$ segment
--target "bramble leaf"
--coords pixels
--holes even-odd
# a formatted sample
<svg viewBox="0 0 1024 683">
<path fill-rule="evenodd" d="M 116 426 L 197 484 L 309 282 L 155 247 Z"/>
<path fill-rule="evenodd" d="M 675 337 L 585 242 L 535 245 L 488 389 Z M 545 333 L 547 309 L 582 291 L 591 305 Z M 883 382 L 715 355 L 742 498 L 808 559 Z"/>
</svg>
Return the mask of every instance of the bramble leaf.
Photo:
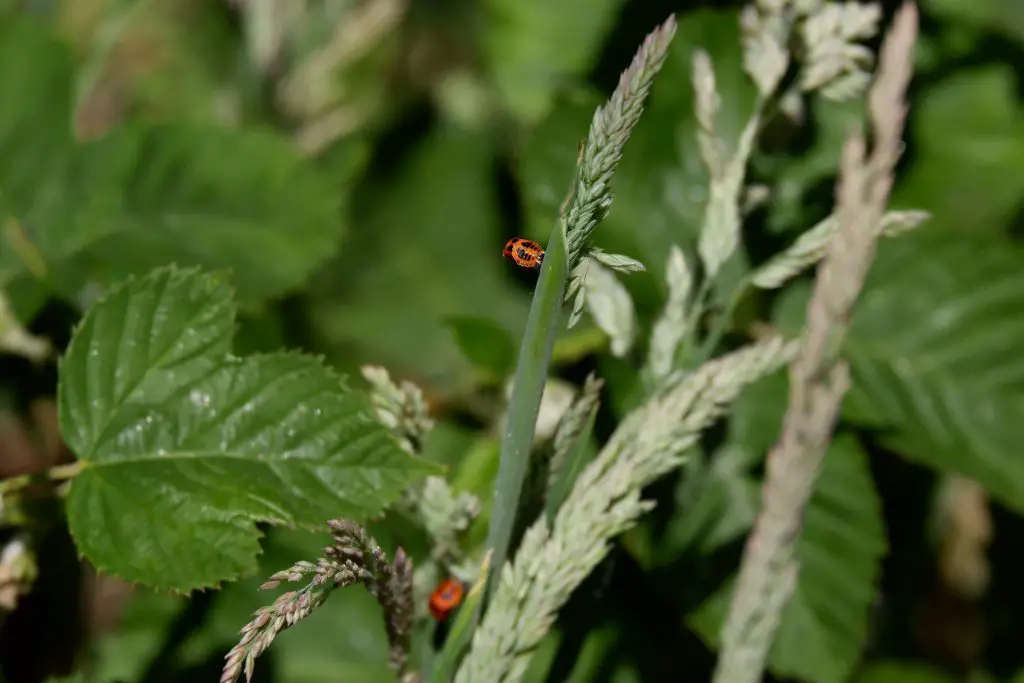
<svg viewBox="0 0 1024 683">
<path fill-rule="evenodd" d="M 800 571 L 794 593 L 785 607 L 769 658 L 769 668 L 775 676 L 819 683 L 840 683 L 848 678 L 858 658 L 867 629 L 868 610 L 873 600 L 882 557 L 886 548 L 880 501 L 874 487 L 864 454 L 853 439 L 841 437 L 834 442 L 825 457 L 824 465 L 804 517 L 804 527 L 797 546 Z M 706 601 L 690 618 L 691 625 L 706 642 L 717 645 L 721 627 L 730 604 L 734 585 L 731 579 L 728 584 Z"/>
<path fill-rule="evenodd" d="M 338 191 L 301 159 L 285 140 L 274 134 L 257 130 L 226 130 L 211 126 L 182 124 L 123 126 L 108 136 L 80 147 L 78 155 L 92 161 L 86 168 L 96 180 L 91 189 L 94 196 L 109 197 L 94 218 L 105 223 L 106 231 L 76 254 L 75 266 L 90 274 L 98 273 L 104 283 L 112 283 L 168 263 L 231 270 L 241 304 L 249 307 L 300 285 L 310 272 L 332 253 L 344 227 L 339 212 Z M 68 290 L 77 285 L 72 282 L 62 288 Z"/>
<path fill-rule="evenodd" d="M 83 304 L 96 288 L 83 285 L 106 285 L 168 263 L 232 270 L 242 306 L 252 306 L 297 287 L 334 249 L 344 225 L 339 210 L 339 191 L 299 155 L 287 139 L 265 130 L 228 130 L 218 126 L 180 123 L 131 124 L 118 127 L 101 139 L 78 145 L 71 136 L 72 95 L 75 76 L 70 51 L 41 24 L 20 17 L 0 23 L 0 91 L 19 94 L 0 103 L 0 288 L 33 278 Z M 361 153 L 360 143 L 352 143 L 353 157 Z"/>
<path fill-rule="evenodd" d="M 676 507 L 666 528 L 665 537 L 657 557 L 659 564 L 674 561 L 684 549 L 693 548 L 704 555 L 746 534 L 756 517 L 760 504 L 761 485 L 749 471 L 753 462 L 761 458 L 739 444 L 727 443 L 706 461 L 702 458 L 694 457 L 676 491 Z"/>
<path fill-rule="evenodd" d="M 61 366 L 58 394 L 61 434 L 83 464 L 83 471 L 73 480 L 67 503 L 70 530 L 81 552 L 100 569 L 134 581 L 183 591 L 212 585 L 254 568 L 259 548 L 257 521 L 314 526 L 339 515 L 361 520 L 378 513 L 429 465 L 407 455 L 374 416 L 368 401 L 315 358 L 289 352 L 240 358 L 228 354 L 236 315 L 229 288 L 212 275 L 166 267 L 117 287 L 91 309 L 74 335 Z"/>
<path fill-rule="evenodd" d="M 928 230 L 880 243 L 879 252 L 855 312 L 843 354 L 851 361 L 854 383 L 844 405 L 844 417 L 880 428 L 879 441 L 897 452 L 942 471 L 959 473 L 977 480 L 1003 503 L 1021 512 L 1024 508 L 1024 468 L 1019 464 L 1024 438 L 1019 426 L 1024 420 L 1024 359 L 1019 352 L 1024 346 L 1024 252 L 994 235 Z M 780 301 L 775 320 L 786 331 L 798 330 L 806 310 L 807 291 L 791 288 Z"/>
</svg>

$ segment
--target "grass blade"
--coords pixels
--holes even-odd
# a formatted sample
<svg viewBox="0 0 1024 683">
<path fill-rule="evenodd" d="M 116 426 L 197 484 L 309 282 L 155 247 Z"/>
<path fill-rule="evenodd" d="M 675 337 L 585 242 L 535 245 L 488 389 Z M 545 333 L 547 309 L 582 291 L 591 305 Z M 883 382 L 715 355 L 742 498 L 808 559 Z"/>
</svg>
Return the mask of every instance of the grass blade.
<svg viewBox="0 0 1024 683">
<path fill-rule="evenodd" d="M 589 236 L 606 214 L 612 200 L 611 183 L 626 141 L 638 121 L 655 75 L 663 64 L 676 29 L 675 18 L 671 16 L 647 37 L 607 103 L 595 111 L 586 143 L 581 146 L 573 185 L 548 244 L 538 284 L 536 288 L 517 365 L 499 467 L 486 547 L 491 554 L 491 567 L 484 595 L 484 602 L 494 596 L 499 584 L 499 578 L 508 558 L 523 486 L 529 467 L 529 461 L 536 423 L 559 323 L 569 270 L 580 263 L 589 247 Z M 449 640 L 441 656 L 461 657 L 461 645 Z M 476 629 L 482 607 L 478 603 L 468 619 L 470 633 Z M 584 274 L 577 277 L 576 287 L 581 288 Z M 448 683 L 443 676 L 431 683 Z"/>
<path fill-rule="evenodd" d="M 493 579 L 500 572 L 507 559 L 522 487 L 527 473 L 536 423 L 559 322 L 568 271 L 565 240 L 561 220 L 551 234 L 538 284 L 535 291 L 517 364 L 509 407 L 506 431 L 503 438 L 501 455 L 486 546 L 491 553 L 491 574 Z M 486 591 L 491 596 L 498 582 L 490 581 Z"/>
<path fill-rule="evenodd" d="M 459 627 L 450 633 L 434 665 L 431 683 L 449 683 L 455 675 L 456 667 L 469 644 L 478 623 L 483 604 L 497 586 L 501 570 L 507 559 L 520 501 L 520 495 L 528 470 L 536 423 L 559 322 L 568 271 L 563 221 L 559 220 L 549 242 L 532 302 L 515 373 L 506 429 L 503 439 L 487 542 L 488 554 L 480 573 L 480 580 L 474 588 L 474 599 L 466 601 L 460 611 L 458 621 Z"/>
<path fill-rule="evenodd" d="M 428 680 L 432 682 L 449 681 L 453 679 L 461 653 L 468 647 L 475 625 L 485 588 L 483 581 L 478 581 L 468 592 L 447 636 L 445 646 L 433 663 L 432 674 Z M 482 578 L 487 576 L 491 557 L 488 553 L 483 560 L 479 574 Z"/>
</svg>

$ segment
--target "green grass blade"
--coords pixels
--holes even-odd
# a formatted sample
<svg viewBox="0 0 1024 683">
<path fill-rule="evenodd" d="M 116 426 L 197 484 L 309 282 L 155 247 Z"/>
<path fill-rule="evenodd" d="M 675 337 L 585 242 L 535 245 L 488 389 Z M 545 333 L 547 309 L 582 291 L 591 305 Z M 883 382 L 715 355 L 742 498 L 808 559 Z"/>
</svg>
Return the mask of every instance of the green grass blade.
<svg viewBox="0 0 1024 683">
<path fill-rule="evenodd" d="M 535 427 L 557 332 L 569 269 L 578 265 L 586 255 L 590 235 L 607 212 L 612 199 L 611 183 L 626 140 L 638 121 L 655 75 L 665 61 L 677 25 L 673 16 L 647 37 L 607 103 L 595 112 L 586 143 L 581 145 L 572 189 L 560 212 L 560 218 L 549 242 L 531 308 L 518 360 L 501 454 L 487 542 L 491 558 L 491 567 L 483 601 L 491 599 L 498 588 L 500 575 L 508 559 L 523 485 L 527 474 Z M 467 618 L 470 632 L 475 630 L 482 607 L 478 603 Z M 462 656 L 452 641 L 448 642 L 443 655 Z M 449 679 L 441 677 L 430 683 L 447 683 Z M 495 651 L 480 657 L 503 656 Z M 576 282 L 582 286 L 582 274 Z"/>
<path fill-rule="evenodd" d="M 466 601 L 460 611 L 457 624 L 461 627 L 451 632 L 435 662 L 431 683 L 447 683 L 454 678 L 456 667 L 468 646 L 478 623 L 486 598 L 490 597 L 497 586 L 501 570 L 506 562 L 520 504 L 521 493 L 529 467 L 536 422 L 561 317 L 562 304 L 568 273 L 567 253 L 563 220 L 559 219 L 548 244 L 530 310 L 516 368 L 505 433 L 503 439 L 487 541 L 488 559 L 481 571 L 475 599 Z"/>
<path fill-rule="evenodd" d="M 490 555 L 487 555 L 482 563 L 479 574 L 481 578 L 468 592 L 458 612 L 446 639 L 444 648 L 433 662 L 431 682 L 451 681 L 454 677 L 461 655 L 469 645 L 484 594 L 484 587 L 483 579 L 487 576 L 490 563 Z"/>
<path fill-rule="evenodd" d="M 562 220 L 558 221 L 548 245 L 531 307 L 517 364 L 506 429 L 503 439 L 487 542 L 488 560 L 482 568 L 475 598 L 465 602 L 460 610 L 458 620 L 435 661 L 431 683 L 447 683 L 453 679 L 457 665 L 469 644 L 478 622 L 485 598 L 492 595 L 508 556 L 522 489 L 528 470 L 536 423 L 559 323 L 568 271 L 566 246 Z"/>
<path fill-rule="evenodd" d="M 535 291 L 517 364 L 509 407 L 506 431 L 504 435 L 486 547 L 491 551 L 491 579 L 485 591 L 489 598 L 497 587 L 497 578 L 507 559 L 522 487 L 527 473 L 534 432 L 556 335 L 558 331 L 568 270 L 565 239 L 560 220 L 551 236 Z"/>
<path fill-rule="evenodd" d="M 565 459 L 564 464 L 550 483 L 545 500 L 545 513 L 549 526 L 553 525 L 555 517 L 559 509 L 571 491 L 576 479 L 596 453 L 590 441 L 596 417 L 597 411 L 596 405 L 587 418 L 585 425 L 578 435 Z"/>
</svg>

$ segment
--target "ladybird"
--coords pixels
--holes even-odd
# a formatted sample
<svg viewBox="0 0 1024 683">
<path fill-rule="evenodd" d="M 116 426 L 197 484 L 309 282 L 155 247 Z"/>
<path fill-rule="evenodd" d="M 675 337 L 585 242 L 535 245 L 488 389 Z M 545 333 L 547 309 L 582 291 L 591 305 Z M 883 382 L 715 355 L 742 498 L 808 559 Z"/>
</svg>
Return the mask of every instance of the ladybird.
<svg viewBox="0 0 1024 683">
<path fill-rule="evenodd" d="M 438 621 L 445 621 L 450 615 L 462 602 L 465 592 L 465 588 L 462 582 L 454 578 L 448 578 L 439 584 L 430 595 L 429 608 L 431 615 Z"/>
<path fill-rule="evenodd" d="M 518 265 L 525 268 L 539 269 L 542 263 L 544 255 L 544 250 L 537 242 L 524 238 L 513 238 L 506 243 L 503 254 L 505 258 L 510 258 Z"/>
</svg>

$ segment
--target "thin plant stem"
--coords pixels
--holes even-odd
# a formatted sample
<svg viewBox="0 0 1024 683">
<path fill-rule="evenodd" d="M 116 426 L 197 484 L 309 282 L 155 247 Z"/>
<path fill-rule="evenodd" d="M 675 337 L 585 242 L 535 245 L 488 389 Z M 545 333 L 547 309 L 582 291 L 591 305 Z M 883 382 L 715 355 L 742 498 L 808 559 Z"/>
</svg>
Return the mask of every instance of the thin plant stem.
<svg viewBox="0 0 1024 683">
<path fill-rule="evenodd" d="M 899 156 L 906 109 L 904 98 L 912 70 L 913 49 L 917 34 L 917 11 L 909 1 L 898 12 L 892 29 L 883 43 L 877 78 L 867 98 L 875 145 L 869 158 L 862 131 L 852 131 L 844 147 L 837 190 L 837 219 L 839 228 L 820 267 L 808 308 L 807 325 L 790 369 L 790 397 L 779 440 L 768 455 L 762 507 L 746 545 L 730 607 L 722 632 L 720 655 L 712 683 L 755 683 L 759 681 L 786 603 L 794 591 L 800 568 L 795 550 L 802 530 L 803 513 L 810 500 L 849 381 L 849 368 L 840 355 L 851 313 L 873 260 L 881 222 L 893 180 L 893 171 Z"/>
</svg>

